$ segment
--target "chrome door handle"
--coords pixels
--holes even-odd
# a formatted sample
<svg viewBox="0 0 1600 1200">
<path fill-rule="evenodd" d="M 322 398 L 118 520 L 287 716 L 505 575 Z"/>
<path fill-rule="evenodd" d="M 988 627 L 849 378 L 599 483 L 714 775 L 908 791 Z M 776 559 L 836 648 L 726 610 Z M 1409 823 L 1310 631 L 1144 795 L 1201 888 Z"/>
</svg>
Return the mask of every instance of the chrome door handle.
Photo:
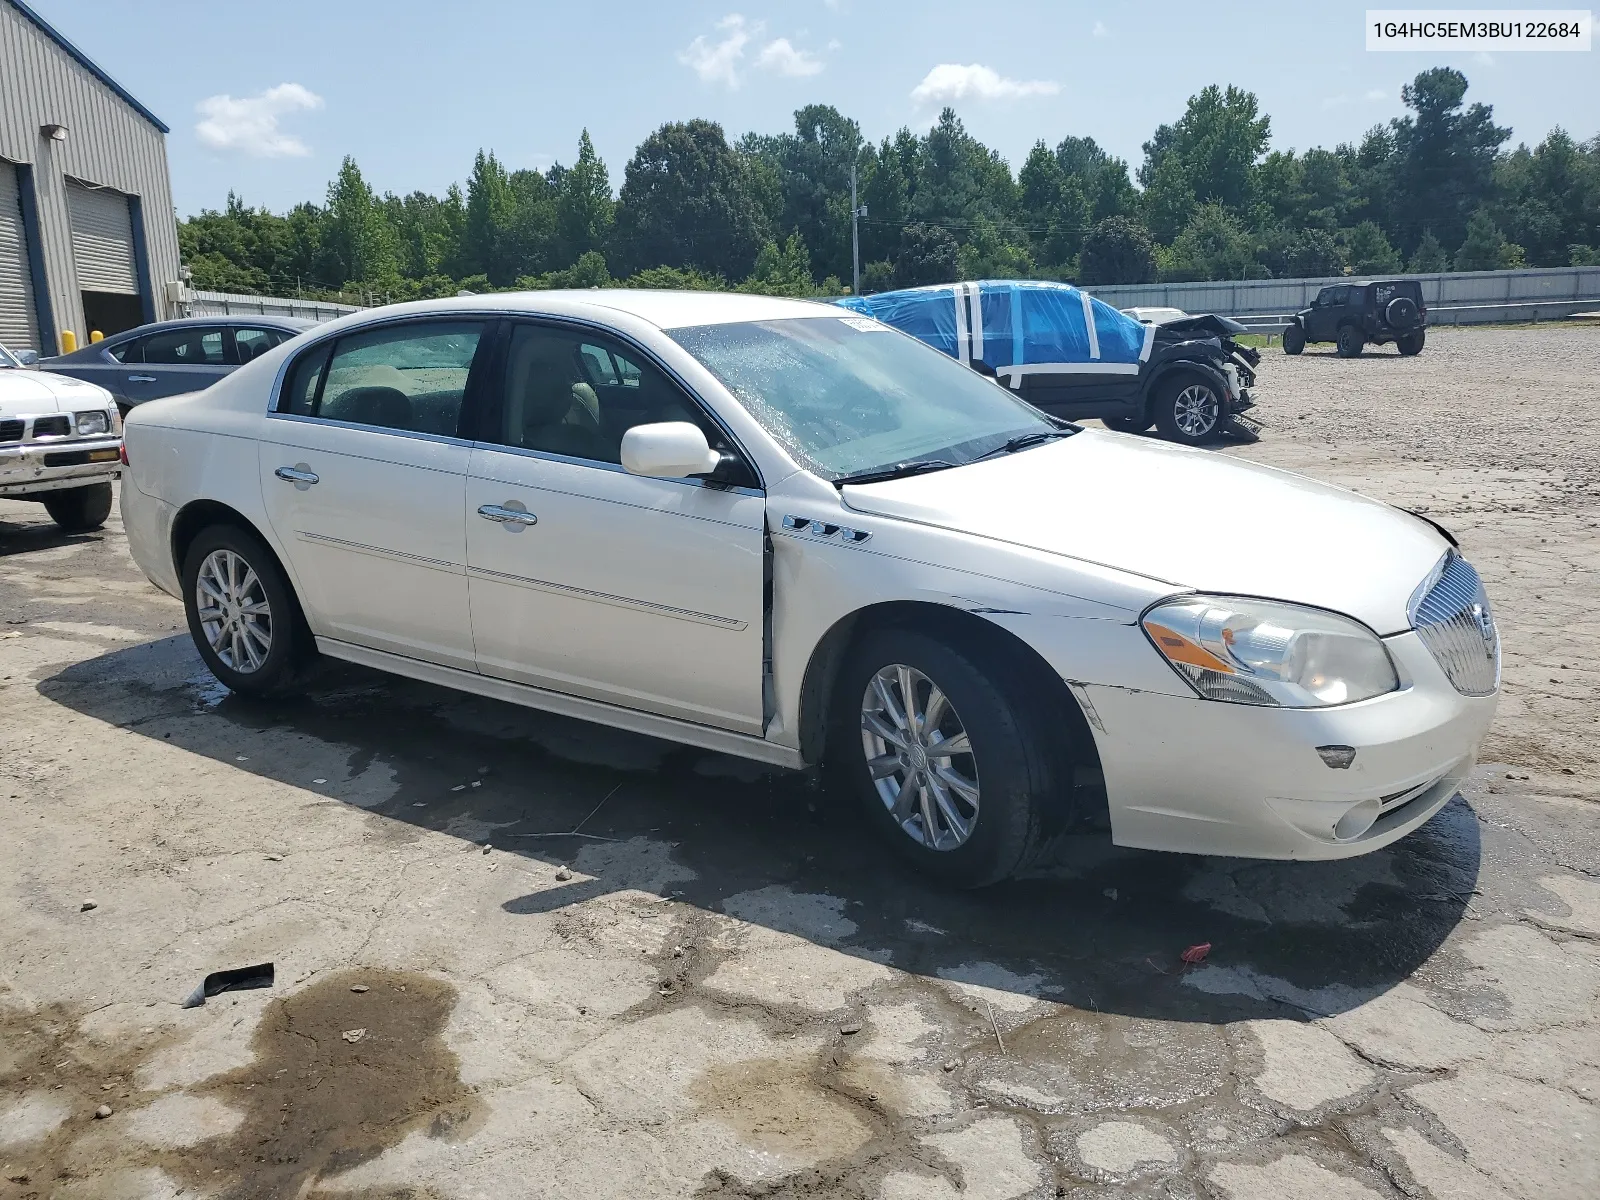
<svg viewBox="0 0 1600 1200">
<path fill-rule="evenodd" d="M 299 485 L 311 485 L 319 482 L 319 476 L 308 470 L 292 467 L 281 466 L 274 471 L 276 478 Z"/>
<path fill-rule="evenodd" d="M 518 528 L 538 524 L 536 515 L 523 509 L 516 509 L 499 505 L 487 504 L 476 509 L 479 515 L 488 520 Z"/>
<path fill-rule="evenodd" d="M 141 375 L 130 375 L 127 382 L 134 383 L 146 383 L 157 382 L 157 376 Z"/>
</svg>

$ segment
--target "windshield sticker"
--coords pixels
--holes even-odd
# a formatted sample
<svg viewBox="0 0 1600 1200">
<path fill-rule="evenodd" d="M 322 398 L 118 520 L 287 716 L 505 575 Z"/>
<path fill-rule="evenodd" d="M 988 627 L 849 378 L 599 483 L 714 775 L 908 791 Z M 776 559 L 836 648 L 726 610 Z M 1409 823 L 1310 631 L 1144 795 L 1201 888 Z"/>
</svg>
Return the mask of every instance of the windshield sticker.
<svg viewBox="0 0 1600 1200">
<path fill-rule="evenodd" d="M 884 332 L 889 331 L 890 327 L 872 318 L 866 317 L 842 317 L 838 319 L 844 324 L 860 332 Z"/>
</svg>

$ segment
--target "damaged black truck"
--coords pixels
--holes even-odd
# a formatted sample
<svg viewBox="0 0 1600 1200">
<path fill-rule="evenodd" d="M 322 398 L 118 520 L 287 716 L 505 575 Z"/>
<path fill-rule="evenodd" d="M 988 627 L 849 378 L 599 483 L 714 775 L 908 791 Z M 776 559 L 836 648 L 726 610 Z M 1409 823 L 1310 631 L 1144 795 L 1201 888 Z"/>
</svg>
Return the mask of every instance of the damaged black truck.
<svg viewBox="0 0 1600 1200">
<path fill-rule="evenodd" d="M 845 298 L 840 305 L 907 332 L 1010 387 L 1024 400 L 1050 415 L 1070 420 L 1096 418 L 1120 432 L 1142 432 L 1154 425 L 1168 441 L 1197 446 L 1223 435 L 1254 442 L 1261 427 L 1243 414 L 1253 406 L 1259 351 L 1237 341 L 1246 327 L 1223 316 L 1188 316 L 1159 325 L 1146 325 L 1068 284 L 1037 281 L 974 281 Z"/>
</svg>

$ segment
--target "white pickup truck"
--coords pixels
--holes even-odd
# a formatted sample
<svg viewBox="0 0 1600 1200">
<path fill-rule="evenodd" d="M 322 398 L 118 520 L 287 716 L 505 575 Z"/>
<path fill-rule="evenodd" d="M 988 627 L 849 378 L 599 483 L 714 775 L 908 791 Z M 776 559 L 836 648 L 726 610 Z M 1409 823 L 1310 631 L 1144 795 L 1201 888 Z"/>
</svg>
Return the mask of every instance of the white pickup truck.
<svg viewBox="0 0 1600 1200">
<path fill-rule="evenodd" d="M 121 426 L 112 395 L 102 387 L 57 374 L 27 368 L 23 361 L 0 345 L 0 498 L 39 501 L 62 529 L 77 533 L 100 527 L 110 513 L 113 481 L 121 469 Z"/>
</svg>

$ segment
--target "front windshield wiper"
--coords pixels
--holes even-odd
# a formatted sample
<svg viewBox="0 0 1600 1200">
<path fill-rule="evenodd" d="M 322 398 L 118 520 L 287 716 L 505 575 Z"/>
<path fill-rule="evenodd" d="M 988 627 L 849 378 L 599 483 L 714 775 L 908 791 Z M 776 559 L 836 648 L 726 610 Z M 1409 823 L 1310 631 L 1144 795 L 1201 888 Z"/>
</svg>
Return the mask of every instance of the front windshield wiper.
<svg viewBox="0 0 1600 1200">
<path fill-rule="evenodd" d="M 978 456 L 978 461 L 1002 454 L 1015 452 L 1054 439 L 1070 436 L 1080 431 L 1077 426 L 1030 432 L 1013 437 L 1000 446 Z"/>
<path fill-rule="evenodd" d="M 954 467 L 958 464 L 942 459 L 920 459 L 902 462 L 840 477 L 832 481 L 836 488 L 849 484 L 861 484 L 886 481 Z"/>
</svg>

